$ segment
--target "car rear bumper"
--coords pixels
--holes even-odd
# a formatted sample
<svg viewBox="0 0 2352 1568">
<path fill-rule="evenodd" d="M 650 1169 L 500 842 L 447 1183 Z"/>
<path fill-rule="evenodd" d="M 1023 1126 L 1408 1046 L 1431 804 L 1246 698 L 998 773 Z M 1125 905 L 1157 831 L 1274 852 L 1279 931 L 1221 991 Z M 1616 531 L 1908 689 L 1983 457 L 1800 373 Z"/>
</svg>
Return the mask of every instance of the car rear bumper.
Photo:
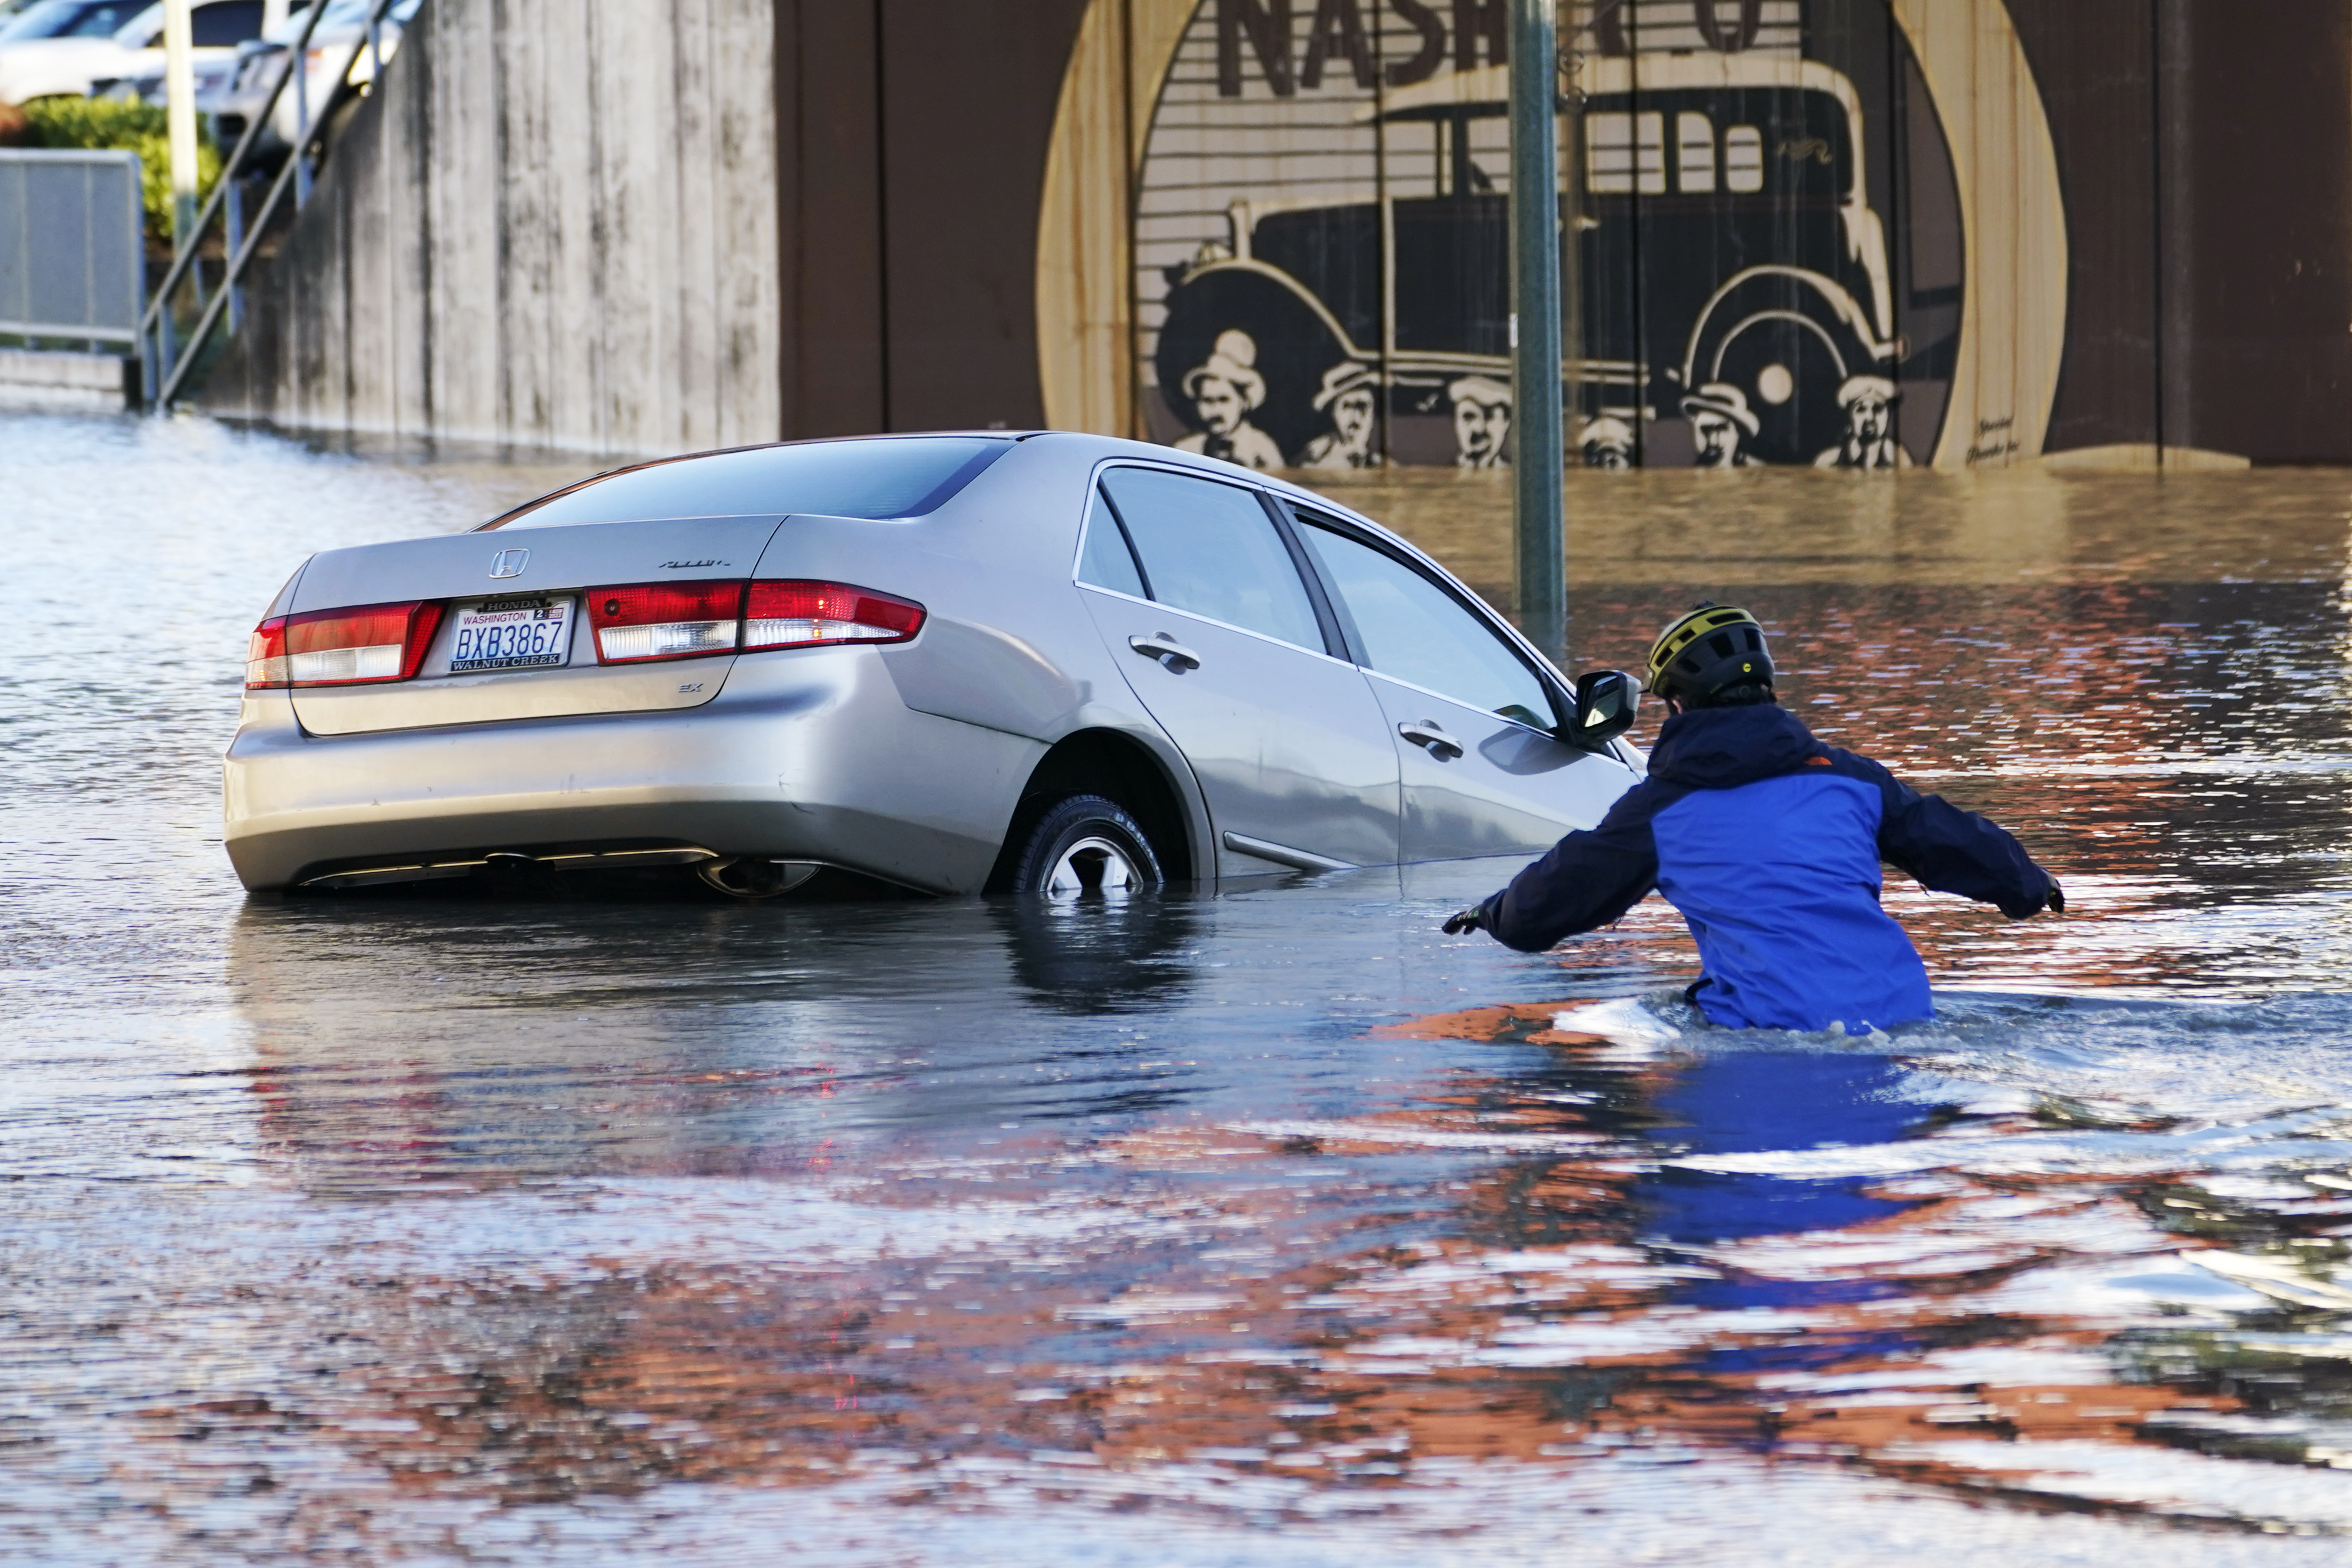
<svg viewBox="0 0 2352 1568">
<path fill-rule="evenodd" d="M 738 658 L 719 695 L 699 708 L 396 730 L 330 737 L 304 732 L 284 691 L 252 692 L 225 762 L 225 843 L 237 875 L 249 889 L 282 889 L 324 872 L 381 860 L 449 858 L 551 847 L 671 844 L 736 855 L 824 861 L 937 893 L 977 891 L 993 863 L 1025 780 L 1046 748 L 1036 741 L 908 710 L 873 649 L 814 649 Z"/>
</svg>

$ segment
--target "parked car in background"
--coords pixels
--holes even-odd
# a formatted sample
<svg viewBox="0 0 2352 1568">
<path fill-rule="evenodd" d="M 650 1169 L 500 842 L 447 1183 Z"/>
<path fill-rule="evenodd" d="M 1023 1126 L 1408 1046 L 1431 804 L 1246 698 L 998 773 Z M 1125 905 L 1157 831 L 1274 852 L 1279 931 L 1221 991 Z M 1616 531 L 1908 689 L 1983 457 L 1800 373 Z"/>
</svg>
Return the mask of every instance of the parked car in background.
<svg viewBox="0 0 2352 1568">
<path fill-rule="evenodd" d="M 1571 687 L 1498 616 L 1410 544 L 1306 489 L 1219 461 L 1123 440 L 1064 433 L 974 433 L 790 443 L 642 464 L 558 491 L 467 533 L 335 550 L 310 558 L 270 605 L 252 638 L 240 723 L 225 762 L 225 847 L 248 889 L 328 890 L 436 879 L 667 867 L 745 898 L 786 893 L 824 867 L 926 892 L 1118 896 L 1157 883 L 1534 851 L 1598 820 L 1638 775 L 1627 678 L 1599 673 Z"/>
<path fill-rule="evenodd" d="M 0 100 L 20 103 L 54 96 L 89 97 L 102 85 L 163 69 L 163 5 L 138 5 L 119 0 L 39 0 L 0 26 Z M 195 0 L 192 14 L 194 49 L 199 70 L 225 68 L 234 59 L 236 45 L 261 37 L 265 0 Z"/>
<path fill-rule="evenodd" d="M 114 35 L 144 6 L 132 0 L 36 0 L 0 21 L 0 101 L 25 102 L 37 97 L 86 94 L 91 72 L 74 68 L 80 59 L 120 62 L 112 42 Z"/>
<path fill-rule="evenodd" d="M 373 81 L 380 59 L 387 64 L 395 53 L 405 25 L 415 16 L 423 0 L 393 0 L 379 22 L 375 47 L 370 48 L 367 24 L 373 0 L 327 0 L 327 8 L 308 40 L 301 87 L 310 117 L 315 121 L 331 97 L 336 82 L 346 75 L 362 86 Z M 215 138 L 225 147 L 232 145 L 263 110 L 289 49 L 300 38 L 307 13 L 299 10 L 260 37 L 239 47 L 232 71 L 213 94 L 198 93 L 199 107 L 213 117 Z M 288 82 L 257 145 L 264 152 L 289 148 L 299 136 L 305 106 L 295 81 Z"/>
</svg>

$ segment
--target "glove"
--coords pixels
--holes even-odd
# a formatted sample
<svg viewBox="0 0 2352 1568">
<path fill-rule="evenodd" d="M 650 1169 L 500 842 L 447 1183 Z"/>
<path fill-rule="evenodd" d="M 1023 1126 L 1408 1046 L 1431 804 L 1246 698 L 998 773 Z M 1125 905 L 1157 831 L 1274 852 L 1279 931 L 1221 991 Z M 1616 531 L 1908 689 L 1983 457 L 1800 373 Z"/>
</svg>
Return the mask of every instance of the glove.
<svg viewBox="0 0 2352 1568">
<path fill-rule="evenodd" d="M 2032 901 L 2013 903 L 2003 902 L 2000 907 L 2006 917 L 2013 921 L 2030 920 L 2046 910 L 2063 914 L 2066 906 L 2063 892 L 2054 878 L 2051 878 L 2043 894 Z"/>
<path fill-rule="evenodd" d="M 1441 928 L 1444 934 L 1454 935 L 1484 929 L 1484 905 L 1474 905 L 1456 911 L 1446 919 Z"/>
</svg>

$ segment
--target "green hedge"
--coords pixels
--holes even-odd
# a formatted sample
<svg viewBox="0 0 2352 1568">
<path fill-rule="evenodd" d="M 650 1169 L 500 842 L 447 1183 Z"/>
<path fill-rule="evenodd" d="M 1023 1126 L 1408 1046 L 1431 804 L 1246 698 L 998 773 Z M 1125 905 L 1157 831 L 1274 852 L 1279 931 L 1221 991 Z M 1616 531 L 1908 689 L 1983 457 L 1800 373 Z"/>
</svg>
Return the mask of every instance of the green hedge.
<svg viewBox="0 0 2352 1568">
<path fill-rule="evenodd" d="M 171 239 L 172 199 L 166 110 L 159 105 L 57 96 L 35 100 L 20 108 L 28 123 L 27 145 L 56 149 L 110 149 L 135 152 L 141 158 L 143 204 L 149 237 L 162 243 Z M 198 140 L 198 205 L 209 193 L 220 172 L 220 155 L 209 138 L 200 134 Z"/>
</svg>

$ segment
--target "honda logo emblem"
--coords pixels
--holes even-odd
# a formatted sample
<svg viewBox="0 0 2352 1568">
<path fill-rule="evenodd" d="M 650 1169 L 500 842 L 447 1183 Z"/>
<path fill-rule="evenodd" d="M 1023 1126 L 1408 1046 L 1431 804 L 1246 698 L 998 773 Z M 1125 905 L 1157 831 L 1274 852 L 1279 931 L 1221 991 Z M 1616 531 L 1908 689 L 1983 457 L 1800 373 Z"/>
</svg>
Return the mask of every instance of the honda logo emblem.
<svg viewBox="0 0 2352 1568">
<path fill-rule="evenodd" d="M 494 556 L 488 575 L 493 578 L 512 578 L 521 575 L 529 559 L 530 552 L 526 547 L 500 550 Z"/>
</svg>

